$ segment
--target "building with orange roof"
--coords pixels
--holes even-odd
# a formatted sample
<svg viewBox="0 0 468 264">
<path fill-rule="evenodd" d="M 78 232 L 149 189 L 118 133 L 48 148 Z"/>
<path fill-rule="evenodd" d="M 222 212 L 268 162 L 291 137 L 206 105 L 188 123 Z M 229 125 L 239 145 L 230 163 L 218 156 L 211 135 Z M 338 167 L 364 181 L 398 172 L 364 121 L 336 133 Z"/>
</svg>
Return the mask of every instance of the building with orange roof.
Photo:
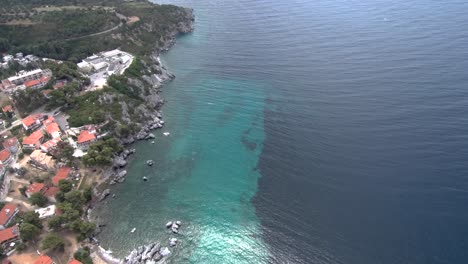
<svg viewBox="0 0 468 264">
<path fill-rule="evenodd" d="M 62 167 L 58 169 L 57 173 L 52 179 L 52 183 L 57 187 L 60 181 L 60 180 L 64 180 L 67 179 L 71 171 L 71 168 L 69 167 Z"/>
<path fill-rule="evenodd" d="M 45 185 L 43 183 L 35 182 L 34 182 L 27 188 L 26 192 L 25 192 L 27 197 L 29 198 L 32 194 L 42 192 L 44 189 Z"/>
<path fill-rule="evenodd" d="M 81 264 L 83 263 L 75 259 L 73 259 L 69 261 L 68 264 Z"/>
<path fill-rule="evenodd" d="M 11 154 L 9 150 L 8 149 L 4 149 L 0 151 L 0 163 L 4 165 L 8 165 L 13 159 Z"/>
<path fill-rule="evenodd" d="M 23 143 L 22 141 L 23 148 L 28 149 L 35 149 L 40 148 L 40 146 L 43 140 L 44 136 L 42 131 L 40 130 L 36 130 L 38 131 L 35 131 L 27 137 L 23 138 Z"/>
<path fill-rule="evenodd" d="M 81 131 L 77 139 L 77 144 L 80 148 L 85 149 L 87 149 L 91 143 L 95 142 L 96 140 L 96 136 L 94 133 L 90 133 L 88 130 L 85 130 Z"/>
<path fill-rule="evenodd" d="M 11 244 L 12 243 L 20 240 L 19 231 L 18 225 L 17 225 L 1 230 L 0 231 L 0 246 L 4 249 L 9 249 Z"/>
<path fill-rule="evenodd" d="M 55 197 L 60 191 L 60 189 L 58 187 L 54 186 L 49 186 L 51 187 L 46 187 L 42 192 L 43 194 L 50 202 L 55 203 L 57 202 Z"/>
<path fill-rule="evenodd" d="M 45 125 L 45 130 L 51 137 L 55 139 L 55 138 L 59 138 L 61 136 L 61 132 L 59 127 L 57 123 L 54 121 L 51 122 Z"/>
<path fill-rule="evenodd" d="M 25 87 L 28 88 L 34 88 L 38 87 L 41 83 L 39 79 L 33 79 L 35 80 L 31 80 L 24 83 Z"/>
<path fill-rule="evenodd" d="M 0 230 L 1 230 L 5 229 L 7 225 L 11 222 L 18 212 L 19 210 L 18 206 L 12 203 L 8 203 L 1 209 L 0 214 Z"/>
<path fill-rule="evenodd" d="M 2 110 L 4 113 L 11 112 L 13 112 L 13 107 L 11 105 L 7 105 L 3 107 Z"/>
<path fill-rule="evenodd" d="M 55 168 L 55 161 L 52 159 L 53 158 L 40 150 L 34 150 L 30 155 L 30 164 L 35 165 L 35 166 L 45 170 L 54 170 Z"/>
<path fill-rule="evenodd" d="M 41 150 L 46 153 L 49 153 L 57 148 L 58 144 L 61 140 L 62 139 L 58 138 L 56 139 L 52 139 L 42 144 L 40 147 Z"/>
<path fill-rule="evenodd" d="M 55 264 L 57 263 L 53 261 L 49 256 L 45 255 L 41 255 L 34 263 L 35 264 Z"/>
<path fill-rule="evenodd" d="M 41 121 L 45 120 L 46 116 L 40 113 L 36 113 L 38 114 L 32 114 L 28 116 L 22 120 L 23 128 L 26 130 L 33 130 L 41 126 Z"/>
<path fill-rule="evenodd" d="M 4 148 L 9 150 L 11 153 L 15 153 L 18 152 L 20 146 L 17 138 L 16 137 L 12 137 L 7 139 L 2 144 Z"/>
</svg>

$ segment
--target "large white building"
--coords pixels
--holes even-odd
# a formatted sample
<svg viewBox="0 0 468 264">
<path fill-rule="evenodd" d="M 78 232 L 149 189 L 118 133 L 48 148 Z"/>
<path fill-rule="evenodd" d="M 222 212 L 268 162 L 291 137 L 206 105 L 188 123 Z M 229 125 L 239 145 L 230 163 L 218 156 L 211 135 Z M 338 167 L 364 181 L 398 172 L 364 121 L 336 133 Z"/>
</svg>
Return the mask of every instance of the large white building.
<svg viewBox="0 0 468 264">
<path fill-rule="evenodd" d="M 21 71 L 19 72 L 15 75 L 8 78 L 6 79 L 11 83 L 16 85 L 20 85 L 28 81 L 39 79 L 42 77 L 49 77 L 52 75 L 50 70 L 46 69 L 47 70 L 38 69 L 34 69 L 36 70 L 28 71 Z"/>
</svg>

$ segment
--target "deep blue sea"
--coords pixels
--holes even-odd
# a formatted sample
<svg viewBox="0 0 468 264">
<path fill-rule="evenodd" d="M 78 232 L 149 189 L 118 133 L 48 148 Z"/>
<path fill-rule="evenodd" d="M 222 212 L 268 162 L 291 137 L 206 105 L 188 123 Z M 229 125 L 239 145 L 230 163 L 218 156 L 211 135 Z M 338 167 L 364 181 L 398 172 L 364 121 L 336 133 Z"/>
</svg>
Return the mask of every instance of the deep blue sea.
<svg viewBox="0 0 468 264">
<path fill-rule="evenodd" d="M 103 246 L 112 250 L 117 257 L 122 257 L 135 247 L 156 240 L 166 242 L 170 235 L 163 226 L 168 220 L 181 219 L 184 223 L 178 245 L 166 261 L 170 263 L 321 263 L 391 264 L 468 263 L 468 1 L 348 0 L 218 0 L 165 0 L 165 2 L 194 8 L 196 16 L 195 32 L 179 37 L 177 44 L 161 58 L 177 78 L 165 87 L 162 95 L 168 100 L 163 110 L 167 126 L 157 133 L 156 145 L 143 142 L 136 145 L 138 153 L 128 168 L 130 176 L 124 184 L 112 188 L 118 197 L 99 207 L 99 218 L 113 223 L 100 236 Z M 156 160 L 156 166 L 149 168 L 143 162 L 150 158 Z M 141 181 L 143 174 L 151 179 L 146 184 Z M 134 226 L 138 229 L 133 235 L 129 232 Z M 161 132 L 171 132 L 166 138 Z"/>
</svg>

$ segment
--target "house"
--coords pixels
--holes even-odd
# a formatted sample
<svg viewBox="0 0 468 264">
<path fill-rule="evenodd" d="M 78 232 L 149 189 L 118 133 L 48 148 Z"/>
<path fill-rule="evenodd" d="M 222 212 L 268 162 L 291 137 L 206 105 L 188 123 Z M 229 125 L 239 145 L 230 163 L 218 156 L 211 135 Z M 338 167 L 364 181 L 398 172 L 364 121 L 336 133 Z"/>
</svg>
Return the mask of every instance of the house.
<svg viewBox="0 0 468 264">
<path fill-rule="evenodd" d="M 1 230 L 5 229 L 8 224 L 13 220 L 17 213 L 18 213 L 19 209 L 16 204 L 10 203 L 8 203 L 1 209 L 0 214 L 0 230 Z"/>
<path fill-rule="evenodd" d="M 59 138 L 55 139 L 52 139 L 42 144 L 40 147 L 41 150 L 46 153 L 49 153 L 57 148 L 58 142 L 59 142 L 62 140 Z"/>
<path fill-rule="evenodd" d="M 54 170 L 55 166 L 55 161 L 52 159 L 53 158 L 40 150 L 36 150 L 32 152 L 30 156 L 30 162 L 34 165 L 45 170 Z"/>
<path fill-rule="evenodd" d="M 4 165 L 6 165 L 10 164 L 13 160 L 12 156 L 9 150 L 8 149 L 4 149 L 0 151 L 0 163 Z"/>
<path fill-rule="evenodd" d="M 4 113 L 12 112 L 14 111 L 12 106 L 11 105 L 7 105 L 3 107 L 2 110 Z"/>
<path fill-rule="evenodd" d="M 19 149 L 20 146 L 17 138 L 15 137 L 11 137 L 3 142 L 3 144 L 2 144 L 4 148 L 9 150 L 11 154 L 12 153 L 17 153 Z"/>
<path fill-rule="evenodd" d="M 50 202 L 55 203 L 57 202 L 55 197 L 58 192 L 59 194 L 60 190 L 58 187 L 54 186 L 49 186 L 51 187 L 46 187 L 42 192 L 43 194 Z"/>
<path fill-rule="evenodd" d="M 45 255 L 41 255 L 38 259 L 35 260 L 34 264 L 55 264 L 57 263 L 53 261 L 49 256 Z"/>
<path fill-rule="evenodd" d="M 52 98 L 51 97 L 50 93 L 54 90 L 43 90 L 42 92 L 45 98 L 46 97 L 48 99 Z"/>
<path fill-rule="evenodd" d="M 91 143 L 95 142 L 96 141 L 96 137 L 95 134 L 91 133 L 87 130 L 82 130 L 78 136 L 77 141 L 78 148 L 79 147 L 83 149 L 87 149 Z"/>
<path fill-rule="evenodd" d="M 57 187 L 60 181 L 60 180 L 64 180 L 68 178 L 69 175 L 71 170 L 70 167 L 62 167 L 58 169 L 57 173 L 52 179 L 52 183 Z"/>
<path fill-rule="evenodd" d="M 7 78 L 9 79 L 7 80 L 16 85 L 20 85 L 24 83 L 32 80 L 39 79 L 44 76 L 49 77 L 51 76 L 51 71 L 47 69 L 46 70 L 36 69 L 35 70 L 29 71 L 21 71 L 14 76 Z"/>
<path fill-rule="evenodd" d="M 56 210 L 56 206 L 55 205 L 51 205 L 44 208 L 41 208 L 34 210 L 39 216 L 39 219 L 44 219 L 52 216 L 55 215 Z"/>
<path fill-rule="evenodd" d="M 53 86 L 53 89 L 60 89 L 64 87 L 64 86 L 69 82 L 65 79 L 61 80 L 57 80 Z"/>
<path fill-rule="evenodd" d="M 41 130 L 37 130 L 27 137 L 23 138 L 23 143 L 22 141 L 23 148 L 28 149 L 35 149 L 40 148 L 40 146 L 43 140 L 43 134 Z"/>
<path fill-rule="evenodd" d="M 34 182 L 28 187 L 25 193 L 28 198 L 31 197 L 32 194 L 38 193 L 43 191 L 45 186 L 43 183 Z"/>
<path fill-rule="evenodd" d="M 83 263 L 75 259 L 73 259 L 69 261 L 68 264 L 81 264 Z"/>
<path fill-rule="evenodd" d="M 51 137 L 55 139 L 60 137 L 61 136 L 61 132 L 59 127 L 57 123 L 54 121 L 47 122 L 49 123 L 44 124 L 44 126 L 46 133 L 50 135 Z M 53 120 L 53 117 L 51 117 L 52 119 Z M 46 121 L 48 121 L 47 119 Z"/>
<path fill-rule="evenodd" d="M 18 225 L 16 225 L 2 230 L 0 230 L 0 245 L 5 251 L 5 249 L 9 249 L 12 245 L 10 244 L 20 240 L 19 231 L 19 229 Z"/>
<path fill-rule="evenodd" d="M 41 122 L 46 119 L 46 116 L 40 113 L 36 113 L 38 114 L 32 114 L 28 116 L 22 120 L 23 128 L 26 130 L 33 130 L 41 126 L 42 124 Z"/>
</svg>

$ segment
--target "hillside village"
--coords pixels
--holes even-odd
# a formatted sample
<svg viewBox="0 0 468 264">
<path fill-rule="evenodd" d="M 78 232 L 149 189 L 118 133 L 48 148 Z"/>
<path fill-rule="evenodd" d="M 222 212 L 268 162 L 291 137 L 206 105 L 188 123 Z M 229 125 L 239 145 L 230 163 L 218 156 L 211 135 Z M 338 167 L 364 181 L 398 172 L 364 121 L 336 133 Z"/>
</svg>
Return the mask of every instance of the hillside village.
<svg viewBox="0 0 468 264">
<path fill-rule="evenodd" d="M 1 146 L 0 155 L 0 198 L 3 202 L 0 214 L 0 253 L 7 257 L 3 263 L 21 263 L 28 257 L 28 263 L 92 263 L 87 246 L 91 244 L 95 225 L 87 220 L 83 215 L 90 203 L 94 198 L 92 187 L 99 179 L 95 168 L 82 160 L 91 148 L 99 148 L 103 143 L 112 150 L 109 156 L 122 147 L 110 136 L 105 128 L 109 121 L 95 122 L 91 117 L 89 123 L 76 127 L 71 127 L 67 121 L 69 116 L 61 111 L 61 106 L 49 109 L 47 99 L 52 100 L 54 92 L 69 89 L 73 85 L 72 97 L 84 94 L 105 87 L 110 76 L 123 74 L 132 64 L 134 56 L 119 50 L 111 50 L 91 56 L 76 65 L 76 76 L 61 78 L 52 69 L 40 67 L 29 70 L 22 70 L 2 80 L 0 87 L 2 114 L 0 137 Z M 18 93 L 37 91 L 45 98 L 44 103 L 26 115 L 18 109 Z M 28 63 L 44 62 L 60 71 L 62 62 L 40 59 L 36 57 L 26 56 Z M 8 68 L 12 62 L 24 62 L 22 53 L 15 56 L 7 55 L 3 56 L 2 68 Z M 79 248 L 78 244 L 85 245 Z"/>
</svg>

